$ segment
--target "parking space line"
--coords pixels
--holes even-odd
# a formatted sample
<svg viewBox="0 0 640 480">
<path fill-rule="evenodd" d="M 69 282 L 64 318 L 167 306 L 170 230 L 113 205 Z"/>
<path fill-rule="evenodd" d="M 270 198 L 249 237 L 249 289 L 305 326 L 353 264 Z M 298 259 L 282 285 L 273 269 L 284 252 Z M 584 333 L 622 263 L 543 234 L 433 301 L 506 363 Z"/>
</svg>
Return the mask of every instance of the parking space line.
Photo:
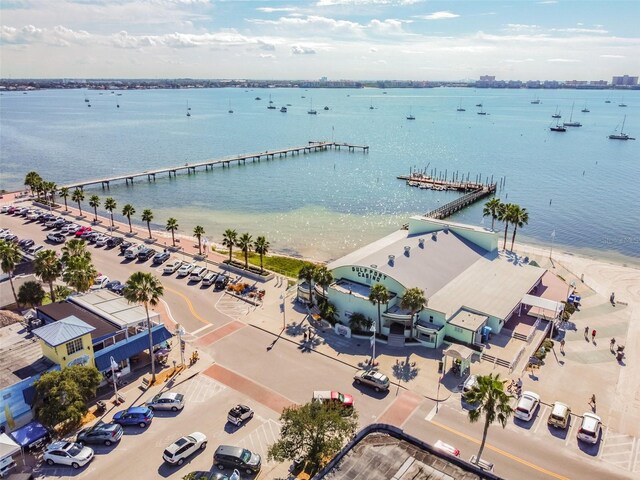
<svg viewBox="0 0 640 480">
<path fill-rule="evenodd" d="M 534 426 L 533 433 L 536 434 L 538 430 L 538 429 L 542 423 L 547 423 L 542 420 L 545 418 L 547 409 L 548 407 L 545 405 L 540 409 L 536 418 L 536 425 Z"/>
<path fill-rule="evenodd" d="M 640 442 L 636 442 L 635 447 L 635 455 L 632 454 L 632 464 L 629 469 L 633 472 L 640 472 Z"/>
<path fill-rule="evenodd" d="M 609 427 L 607 426 L 602 434 L 601 443 L 597 458 L 602 461 L 602 456 L 606 442 L 608 430 Z"/>
<path fill-rule="evenodd" d="M 569 431 L 567 432 L 567 436 L 565 441 L 565 445 L 568 445 L 571 440 L 573 437 L 572 433 L 576 424 L 578 423 L 578 417 L 574 416 L 570 419 Z"/>
</svg>

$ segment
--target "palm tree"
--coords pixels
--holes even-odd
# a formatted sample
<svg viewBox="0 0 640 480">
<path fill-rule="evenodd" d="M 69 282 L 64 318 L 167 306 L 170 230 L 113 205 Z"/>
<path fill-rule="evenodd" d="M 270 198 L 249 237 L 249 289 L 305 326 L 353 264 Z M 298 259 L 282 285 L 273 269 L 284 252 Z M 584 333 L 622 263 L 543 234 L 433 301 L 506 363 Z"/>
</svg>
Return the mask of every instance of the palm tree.
<svg viewBox="0 0 640 480">
<path fill-rule="evenodd" d="M 378 320 L 377 331 L 381 333 L 381 310 L 380 305 L 389 303 L 390 298 L 390 294 L 386 286 L 379 283 L 375 283 L 371 288 L 369 298 L 370 302 L 377 305 L 378 313 Z"/>
<path fill-rule="evenodd" d="M 117 209 L 117 204 L 115 200 L 111 197 L 108 197 L 105 201 L 104 206 L 105 210 L 110 211 L 111 227 L 114 227 L 113 210 Z"/>
<path fill-rule="evenodd" d="M 37 172 L 33 171 L 29 171 L 25 177 L 24 185 L 29 187 L 32 191 L 32 195 L 34 192 L 35 194 L 36 188 L 38 185 L 42 180 L 40 176 Z"/>
<path fill-rule="evenodd" d="M 309 286 L 310 300 L 309 298 L 310 303 L 313 303 L 313 282 L 315 275 L 316 265 L 310 263 L 306 263 L 300 270 L 298 274 L 298 279 L 306 281 Z"/>
<path fill-rule="evenodd" d="M 130 233 L 132 233 L 131 216 L 135 214 L 135 209 L 131 204 L 127 204 L 123 207 L 122 214 L 127 217 L 130 229 Z"/>
<path fill-rule="evenodd" d="M 7 242 L 4 240 L 0 240 L 0 264 L 3 273 L 8 274 L 12 291 L 16 303 L 19 307 L 19 304 L 13 282 L 13 272 L 22 259 L 22 255 L 17 244 L 13 242 Z"/>
<path fill-rule="evenodd" d="M 498 213 L 501 203 L 500 199 L 494 197 L 486 203 L 483 209 L 483 217 L 491 216 L 492 220 L 491 229 L 493 232 L 494 228 L 495 221 L 498 217 Z"/>
<path fill-rule="evenodd" d="M 52 182 L 47 182 L 47 189 L 50 194 L 50 199 L 52 206 L 52 207 L 56 207 L 55 200 L 55 194 L 57 190 L 57 185 L 55 182 L 51 181 Z"/>
<path fill-rule="evenodd" d="M 476 463 L 480 461 L 485 444 L 489 426 L 497 420 L 504 428 L 508 419 L 513 412 L 510 402 L 512 397 L 504 391 L 504 382 L 499 378 L 499 374 L 494 375 L 490 374 L 486 376 L 478 376 L 477 381 L 468 392 L 463 395 L 464 400 L 471 405 L 477 405 L 477 408 L 469 410 L 468 414 L 470 422 L 474 423 L 478 421 L 483 413 L 485 421 L 482 440 L 478 454 L 477 453 Z"/>
<path fill-rule="evenodd" d="M 427 303 L 426 299 L 425 299 L 423 290 L 418 287 L 414 287 L 405 291 L 405 292 L 400 301 L 401 308 L 411 311 L 412 322 L 414 321 L 413 316 L 424 307 Z"/>
<path fill-rule="evenodd" d="M 504 222 L 505 224 L 503 249 L 506 250 L 506 242 L 508 226 L 510 221 L 511 215 L 512 204 L 510 203 L 505 204 L 501 203 L 498 208 L 498 220 Z"/>
<path fill-rule="evenodd" d="M 517 205 L 514 205 L 511 213 L 511 217 L 510 221 L 514 226 L 511 245 L 511 251 L 513 251 L 516 234 L 518 227 L 523 228 L 526 223 L 528 225 L 529 215 L 526 209 Z"/>
<path fill-rule="evenodd" d="M 59 192 L 60 196 L 64 199 L 65 207 L 65 212 L 69 211 L 68 210 L 67 201 L 68 196 L 70 195 L 69 188 L 67 187 L 62 187 Z"/>
<path fill-rule="evenodd" d="M 92 195 L 89 200 L 89 204 L 93 209 L 94 207 L 94 222 L 98 222 L 97 213 L 97 207 L 99 207 L 101 202 L 100 201 L 99 197 L 96 195 Z"/>
<path fill-rule="evenodd" d="M 56 285 L 54 288 L 55 299 L 56 298 L 60 299 L 69 297 L 73 292 L 68 286 L 64 285 Z"/>
<path fill-rule="evenodd" d="M 263 265 L 263 256 L 267 254 L 269 250 L 270 244 L 264 236 L 258 236 L 253 246 L 255 252 L 259 254 L 260 260 L 260 264 L 261 274 L 264 270 Z"/>
<path fill-rule="evenodd" d="M 38 201 L 39 200 L 41 196 L 44 192 L 44 187 L 45 187 L 43 179 L 38 179 L 34 185 Z"/>
<path fill-rule="evenodd" d="M 149 316 L 149 306 L 156 306 L 164 292 L 164 288 L 160 280 L 150 273 L 140 272 L 135 272 L 127 280 L 123 295 L 126 300 L 131 303 L 143 303 L 146 312 L 149 341 L 149 352 L 151 359 L 151 365 L 152 377 L 151 384 L 155 383 L 156 378 L 155 373 L 155 360 L 153 350 L 153 346 L 152 325 Z"/>
<path fill-rule="evenodd" d="M 231 263 L 232 257 L 232 249 L 236 244 L 237 238 L 237 234 L 236 230 L 232 229 L 227 229 L 223 234 L 223 240 L 222 245 L 229 248 L 229 263 Z"/>
<path fill-rule="evenodd" d="M 41 305 L 45 297 L 45 293 L 40 282 L 34 281 L 27 281 L 20 286 L 18 293 L 18 298 L 21 304 L 26 305 L 32 307 L 36 306 Z"/>
<path fill-rule="evenodd" d="M 237 240 L 236 246 L 244 253 L 245 265 L 245 269 L 248 269 L 248 254 L 251 249 L 253 242 L 252 236 L 248 233 L 243 233 Z"/>
<path fill-rule="evenodd" d="M 77 202 L 79 211 L 80 211 L 80 216 L 82 216 L 81 201 L 85 200 L 85 196 L 83 190 L 79 188 L 76 188 L 73 193 L 71 198 L 73 199 L 71 200 Z"/>
<path fill-rule="evenodd" d="M 326 300 L 327 297 L 326 292 L 326 288 L 332 283 L 334 278 L 331 272 L 327 268 L 327 267 L 323 265 L 318 267 L 315 269 L 314 278 L 315 283 L 321 286 L 323 291 L 323 296 Z"/>
<path fill-rule="evenodd" d="M 201 242 L 202 236 L 204 235 L 205 231 L 203 227 L 199 225 L 197 225 L 194 229 L 193 233 L 195 237 L 196 237 L 198 241 L 198 245 L 199 255 L 202 255 Z"/>
<path fill-rule="evenodd" d="M 49 284 L 51 301 L 55 302 L 56 300 L 53 283 L 62 276 L 63 266 L 62 262 L 54 250 L 46 249 L 37 253 L 34 262 L 34 273 L 42 279 L 42 281 Z"/>
<path fill-rule="evenodd" d="M 91 260 L 91 252 L 88 251 L 86 242 L 82 239 L 78 238 L 74 238 L 65 243 L 62 249 L 62 256 L 61 261 L 65 264 L 69 262 L 72 258 L 79 257 L 84 257 Z"/>
<path fill-rule="evenodd" d="M 147 223 L 148 230 L 150 240 L 152 236 L 150 228 L 150 222 L 154 219 L 153 214 L 151 210 L 149 209 L 144 209 L 142 215 L 142 221 Z"/>
<path fill-rule="evenodd" d="M 66 263 L 65 262 L 66 269 L 63 274 L 63 279 L 70 287 L 74 288 L 77 292 L 82 293 L 88 291 L 93 284 L 98 274 L 97 271 L 91 262 L 89 251 L 83 256 L 70 257 Z"/>
<path fill-rule="evenodd" d="M 178 224 L 177 220 L 172 217 L 167 220 L 166 229 L 166 230 L 171 232 L 172 236 L 172 243 L 175 248 L 175 239 L 174 234 L 175 230 L 177 230 L 179 225 Z"/>
</svg>

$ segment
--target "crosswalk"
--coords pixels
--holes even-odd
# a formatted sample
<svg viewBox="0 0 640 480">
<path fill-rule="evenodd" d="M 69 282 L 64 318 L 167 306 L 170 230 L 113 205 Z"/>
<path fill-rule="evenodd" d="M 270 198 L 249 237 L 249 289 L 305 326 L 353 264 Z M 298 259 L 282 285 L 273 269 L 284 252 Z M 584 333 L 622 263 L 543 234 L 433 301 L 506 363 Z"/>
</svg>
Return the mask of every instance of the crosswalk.
<svg viewBox="0 0 640 480">
<path fill-rule="evenodd" d="M 238 320 L 247 315 L 256 308 L 254 306 L 237 298 L 227 294 L 223 294 L 215 305 L 217 310 L 235 320 Z"/>
<path fill-rule="evenodd" d="M 185 401 L 189 403 L 203 403 L 208 401 L 215 396 L 228 389 L 228 387 L 218 382 L 206 375 L 197 375 L 197 376 L 181 385 L 177 386 L 171 390 L 181 393 L 185 396 Z"/>
<path fill-rule="evenodd" d="M 635 462 L 633 455 L 636 439 L 634 436 L 607 431 L 602 442 L 600 457 L 602 461 L 609 463 L 626 470 L 632 470 Z"/>
</svg>

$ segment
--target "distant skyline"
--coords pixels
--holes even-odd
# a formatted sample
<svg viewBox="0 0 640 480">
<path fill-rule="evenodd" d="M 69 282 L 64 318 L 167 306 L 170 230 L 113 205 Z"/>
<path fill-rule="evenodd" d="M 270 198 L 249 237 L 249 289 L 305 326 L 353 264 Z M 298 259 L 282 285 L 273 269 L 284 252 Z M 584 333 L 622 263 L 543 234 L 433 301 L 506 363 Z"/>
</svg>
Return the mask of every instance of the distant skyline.
<svg viewBox="0 0 640 480">
<path fill-rule="evenodd" d="M 455 80 L 476 79 L 481 75 L 495 75 L 498 80 L 610 80 L 613 75 L 640 74 L 640 35 L 638 27 L 640 4 L 637 0 L 585 1 L 552 0 L 488 1 L 374 0 L 294 0 L 290 1 L 194 0 L 2 0 L 0 7 L 0 76 L 4 78 L 190 78 L 314 79 L 342 79 Z"/>
</svg>

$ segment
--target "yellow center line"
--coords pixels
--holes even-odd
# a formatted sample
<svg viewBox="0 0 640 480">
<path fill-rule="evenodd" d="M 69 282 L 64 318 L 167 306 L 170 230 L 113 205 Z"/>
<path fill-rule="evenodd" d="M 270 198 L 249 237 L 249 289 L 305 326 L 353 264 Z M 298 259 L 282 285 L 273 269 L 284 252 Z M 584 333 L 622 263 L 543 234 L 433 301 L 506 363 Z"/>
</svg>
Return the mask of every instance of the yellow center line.
<svg viewBox="0 0 640 480">
<path fill-rule="evenodd" d="M 548 470 L 503 450 L 486 443 L 486 448 L 502 455 L 540 472 L 560 480 L 569 480 L 569 478 Z M 482 443 L 475 438 L 438 422 L 431 420 L 432 424 L 451 433 L 477 444 Z"/>
<path fill-rule="evenodd" d="M 180 292 L 166 286 L 164 286 L 165 290 L 177 295 L 183 299 L 187 305 L 188 309 L 195 318 L 204 324 L 212 325 L 199 315 L 196 311 L 188 297 Z"/>
</svg>

